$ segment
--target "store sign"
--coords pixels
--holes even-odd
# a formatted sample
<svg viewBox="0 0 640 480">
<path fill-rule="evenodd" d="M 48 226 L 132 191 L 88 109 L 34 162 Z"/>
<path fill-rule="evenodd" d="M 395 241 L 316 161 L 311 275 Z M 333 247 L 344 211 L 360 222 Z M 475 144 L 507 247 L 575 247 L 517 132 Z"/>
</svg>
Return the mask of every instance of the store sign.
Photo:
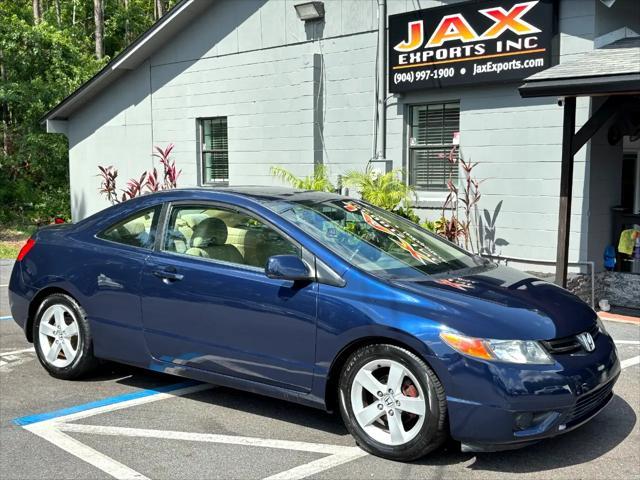
<svg viewBox="0 0 640 480">
<path fill-rule="evenodd" d="M 519 2 L 515 0 L 489 0 L 415 11 L 389 17 L 389 91 L 395 93 L 408 91 L 467 84 L 521 80 L 532 74 L 550 67 L 552 38 L 554 34 L 554 0 L 539 0 Z"/>
</svg>

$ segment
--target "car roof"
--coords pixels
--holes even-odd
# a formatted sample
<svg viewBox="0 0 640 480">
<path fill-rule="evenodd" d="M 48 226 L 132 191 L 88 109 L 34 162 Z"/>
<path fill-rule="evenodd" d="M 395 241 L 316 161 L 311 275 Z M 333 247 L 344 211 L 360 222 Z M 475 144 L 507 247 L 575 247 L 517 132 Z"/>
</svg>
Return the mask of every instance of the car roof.
<svg viewBox="0 0 640 480">
<path fill-rule="evenodd" d="M 274 202 L 321 202 L 329 200 L 344 199 L 345 197 L 334 193 L 290 188 L 285 187 L 263 186 L 235 186 L 231 187 L 213 187 L 183 188 L 160 192 L 158 194 L 167 194 L 171 192 L 171 198 L 181 197 L 187 199 L 200 199 L 204 200 L 212 198 L 216 196 L 215 194 L 228 194 L 247 198 L 261 203 Z"/>
</svg>

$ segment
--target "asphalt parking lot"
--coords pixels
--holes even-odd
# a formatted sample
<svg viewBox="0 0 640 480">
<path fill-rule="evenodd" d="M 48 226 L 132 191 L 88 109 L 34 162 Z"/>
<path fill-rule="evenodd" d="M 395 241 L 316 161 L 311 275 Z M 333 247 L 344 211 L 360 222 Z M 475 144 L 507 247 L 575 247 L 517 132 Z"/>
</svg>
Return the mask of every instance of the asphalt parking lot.
<svg viewBox="0 0 640 480">
<path fill-rule="evenodd" d="M 616 340 L 624 369 L 611 404 L 591 422 L 577 430 L 522 450 L 508 452 L 476 454 L 447 449 L 412 464 L 395 463 L 367 455 L 358 449 L 338 416 L 300 406 L 228 389 L 187 382 L 181 379 L 123 366 L 109 366 L 94 378 L 73 382 L 54 380 L 42 369 L 22 332 L 10 319 L 6 294 L 10 262 L 0 260 L 0 475 L 3 479 L 68 478 L 78 479 L 111 478 L 228 478 L 271 479 L 321 478 L 326 479 L 361 478 L 373 479 L 512 478 L 515 474 L 523 478 L 640 478 L 640 364 L 640 325 L 607 322 L 606 326 Z"/>
</svg>

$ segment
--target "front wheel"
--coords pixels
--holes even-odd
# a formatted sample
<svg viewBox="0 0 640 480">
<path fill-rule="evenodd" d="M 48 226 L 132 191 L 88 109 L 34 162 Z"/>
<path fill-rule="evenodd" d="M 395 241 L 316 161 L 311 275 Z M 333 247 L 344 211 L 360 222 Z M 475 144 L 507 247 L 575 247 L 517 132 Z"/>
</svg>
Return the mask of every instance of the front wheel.
<svg viewBox="0 0 640 480">
<path fill-rule="evenodd" d="M 421 457 L 441 446 L 447 438 L 446 401 L 443 387 L 434 373 L 425 362 L 411 352 L 394 345 L 379 344 L 366 346 L 356 351 L 348 360 L 342 370 L 339 385 L 340 409 L 345 425 L 363 449 L 375 455 L 397 461 L 410 461 Z"/>
<path fill-rule="evenodd" d="M 39 306 L 33 326 L 33 336 L 35 349 L 39 360 L 43 366 L 53 377 L 67 380 L 74 379 L 86 374 L 95 368 L 98 363 L 93 354 L 92 338 L 85 312 L 79 304 L 72 298 L 63 294 L 57 293 L 49 296 Z"/>
</svg>

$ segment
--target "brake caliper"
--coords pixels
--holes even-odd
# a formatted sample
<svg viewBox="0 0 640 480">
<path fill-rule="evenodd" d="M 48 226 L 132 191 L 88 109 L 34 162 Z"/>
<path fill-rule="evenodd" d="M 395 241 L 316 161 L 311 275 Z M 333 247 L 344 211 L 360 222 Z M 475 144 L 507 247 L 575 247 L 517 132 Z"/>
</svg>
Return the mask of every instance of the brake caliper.
<svg viewBox="0 0 640 480">
<path fill-rule="evenodd" d="M 418 390 L 410 379 L 405 379 L 402 385 L 401 390 L 404 396 L 409 397 L 414 397 L 414 398 L 419 396 Z M 405 412 L 404 414 L 410 419 L 416 417 L 416 415 L 411 413 Z"/>
</svg>

